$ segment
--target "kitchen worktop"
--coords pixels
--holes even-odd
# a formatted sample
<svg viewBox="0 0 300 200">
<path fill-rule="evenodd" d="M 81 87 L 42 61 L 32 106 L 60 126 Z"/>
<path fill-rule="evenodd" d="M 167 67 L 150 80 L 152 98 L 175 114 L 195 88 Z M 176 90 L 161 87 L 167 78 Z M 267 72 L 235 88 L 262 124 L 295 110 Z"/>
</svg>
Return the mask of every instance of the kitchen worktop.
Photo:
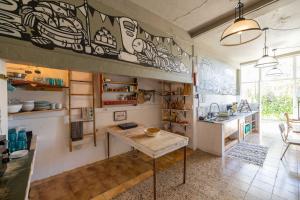
<svg viewBox="0 0 300 200">
<path fill-rule="evenodd" d="M 35 135 L 31 141 L 30 149 L 27 155 L 21 158 L 12 160 L 7 164 L 7 168 L 5 173 L 3 177 L 0 177 L 0 199 L 3 200 L 22 200 L 27 199 L 27 197 L 30 185 L 30 179 L 33 167 L 34 158 L 35 152 L 36 141 L 36 137 Z"/>
<path fill-rule="evenodd" d="M 243 118 L 257 113 L 260 111 L 250 111 L 252 112 L 239 113 L 232 116 L 226 117 L 217 117 L 217 119 L 211 120 L 200 120 L 200 122 L 213 123 L 219 124 L 223 124 L 229 122 L 233 120 Z"/>
</svg>

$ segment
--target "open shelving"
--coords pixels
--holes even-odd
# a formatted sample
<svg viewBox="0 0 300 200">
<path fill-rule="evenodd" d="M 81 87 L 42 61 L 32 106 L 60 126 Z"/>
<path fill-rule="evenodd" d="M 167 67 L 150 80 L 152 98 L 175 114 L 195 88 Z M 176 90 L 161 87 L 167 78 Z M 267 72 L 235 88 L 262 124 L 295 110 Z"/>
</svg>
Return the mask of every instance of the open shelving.
<svg viewBox="0 0 300 200">
<path fill-rule="evenodd" d="M 32 90 L 37 90 L 54 91 L 58 91 L 69 88 L 70 87 L 65 86 L 51 85 L 38 82 L 27 80 L 20 80 L 14 79 L 16 80 L 10 80 L 11 84 L 16 87 L 24 87 L 25 89 Z"/>
<path fill-rule="evenodd" d="M 138 79 L 134 77 L 121 76 L 106 74 L 101 74 L 99 75 L 100 81 L 100 107 L 108 106 L 127 105 L 132 105 L 136 106 L 138 103 Z"/>
<path fill-rule="evenodd" d="M 31 111 L 23 112 L 22 111 L 17 113 L 9 113 L 8 116 L 22 116 L 35 114 L 44 113 L 51 113 L 56 112 L 63 111 L 67 110 L 64 108 L 62 109 L 46 110 L 38 110 L 34 111 L 36 110 Z"/>
<path fill-rule="evenodd" d="M 162 121 L 164 129 L 174 133 L 179 133 L 186 136 L 188 128 L 192 126 L 192 117 L 191 119 L 192 113 L 192 99 L 190 98 L 192 95 L 192 89 L 191 85 L 182 83 L 162 82 L 162 89 L 163 93 L 162 98 Z"/>
</svg>

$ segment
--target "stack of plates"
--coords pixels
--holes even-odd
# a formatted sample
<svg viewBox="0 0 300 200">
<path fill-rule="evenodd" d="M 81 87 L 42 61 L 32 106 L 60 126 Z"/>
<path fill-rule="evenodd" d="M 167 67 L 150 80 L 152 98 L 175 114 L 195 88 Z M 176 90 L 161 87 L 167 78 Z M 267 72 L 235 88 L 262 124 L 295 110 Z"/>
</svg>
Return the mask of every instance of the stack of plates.
<svg viewBox="0 0 300 200">
<path fill-rule="evenodd" d="M 50 103 L 51 102 L 45 101 L 36 101 L 35 103 L 34 101 L 34 106 L 35 110 L 39 111 L 42 110 L 49 110 L 51 108 Z"/>
</svg>

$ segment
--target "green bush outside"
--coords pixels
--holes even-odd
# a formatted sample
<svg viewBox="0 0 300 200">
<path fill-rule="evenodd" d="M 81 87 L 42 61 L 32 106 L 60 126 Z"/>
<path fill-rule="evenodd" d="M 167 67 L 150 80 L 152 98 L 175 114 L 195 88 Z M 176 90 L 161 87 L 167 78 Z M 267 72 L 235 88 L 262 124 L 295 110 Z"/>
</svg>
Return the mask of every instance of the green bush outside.
<svg viewBox="0 0 300 200">
<path fill-rule="evenodd" d="M 262 96 L 262 114 L 264 118 L 273 119 L 280 119 L 282 120 L 283 118 L 282 114 L 286 112 L 290 114 L 292 114 L 293 110 L 293 98 L 290 96 L 284 95 L 286 96 L 276 96 L 272 94 L 267 94 L 269 95 Z"/>
</svg>

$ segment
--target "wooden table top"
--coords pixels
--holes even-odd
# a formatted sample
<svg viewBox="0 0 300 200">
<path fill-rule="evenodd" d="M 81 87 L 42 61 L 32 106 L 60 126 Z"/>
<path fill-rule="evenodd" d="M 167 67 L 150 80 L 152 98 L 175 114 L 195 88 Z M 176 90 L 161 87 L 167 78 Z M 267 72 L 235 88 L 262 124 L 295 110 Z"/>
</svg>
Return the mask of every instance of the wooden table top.
<svg viewBox="0 0 300 200">
<path fill-rule="evenodd" d="M 145 134 L 144 131 L 146 128 L 142 124 L 137 127 L 131 129 L 123 130 L 116 126 L 110 127 L 106 131 L 111 134 L 133 147 L 149 156 L 153 158 L 158 158 L 166 154 L 174 151 L 188 145 L 189 138 L 184 136 L 179 135 L 177 134 L 162 130 L 154 137 L 150 137 Z"/>
</svg>

